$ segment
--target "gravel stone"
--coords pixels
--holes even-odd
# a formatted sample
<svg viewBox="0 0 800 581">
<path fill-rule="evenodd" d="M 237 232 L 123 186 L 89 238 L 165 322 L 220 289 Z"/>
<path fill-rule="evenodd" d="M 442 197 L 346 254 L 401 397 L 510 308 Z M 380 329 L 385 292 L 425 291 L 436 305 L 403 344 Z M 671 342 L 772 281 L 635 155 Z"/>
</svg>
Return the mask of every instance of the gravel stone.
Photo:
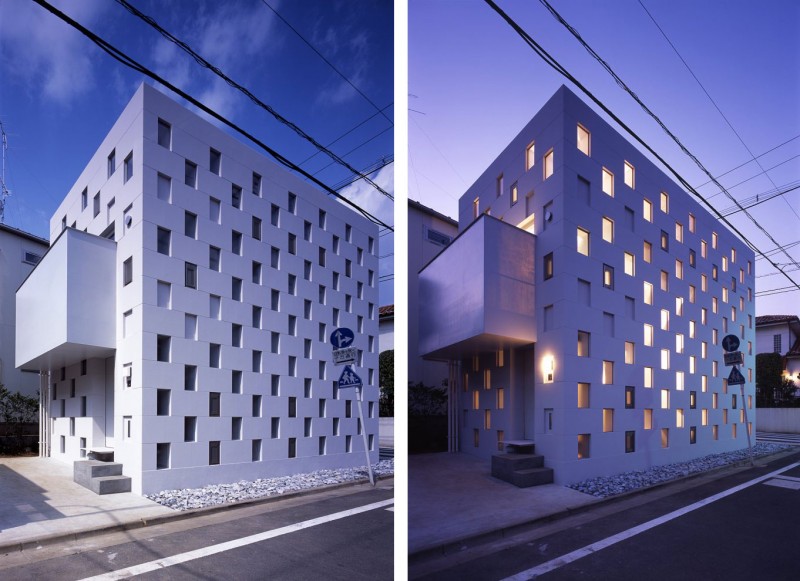
<svg viewBox="0 0 800 581">
<path fill-rule="evenodd" d="M 167 490 L 143 496 L 169 508 L 179 511 L 207 507 L 227 503 L 279 495 L 288 492 L 293 492 L 368 478 L 366 466 L 360 467 L 329 470 L 321 470 L 310 473 L 250 481 L 242 480 L 235 483 L 211 485 L 200 488 L 191 488 L 176 490 Z M 393 475 L 394 471 L 394 459 L 386 459 L 372 466 L 375 477 Z"/>
<path fill-rule="evenodd" d="M 689 461 L 657 466 L 644 470 L 626 472 L 606 477 L 596 477 L 567 485 L 567 487 L 598 497 L 607 497 L 642 488 L 722 467 L 749 459 L 749 453 L 747 449 L 714 454 L 695 459 Z M 753 447 L 753 457 L 759 457 L 770 455 L 792 447 L 788 445 L 760 442 Z"/>
</svg>

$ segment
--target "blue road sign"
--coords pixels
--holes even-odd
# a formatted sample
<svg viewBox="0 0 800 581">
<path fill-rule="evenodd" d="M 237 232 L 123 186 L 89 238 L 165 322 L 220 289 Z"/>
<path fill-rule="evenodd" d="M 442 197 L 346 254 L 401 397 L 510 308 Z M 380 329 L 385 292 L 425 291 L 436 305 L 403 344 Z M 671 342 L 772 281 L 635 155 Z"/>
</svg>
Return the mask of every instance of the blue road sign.
<svg viewBox="0 0 800 581">
<path fill-rule="evenodd" d="M 348 328 L 338 328 L 330 334 L 330 341 L 333 346 L 338 349 L 345 348 L 351 346 L 354 340 L 354 334 L 352 330 Z"/>
<path fill-rule="evenodd" d="M 745 384 L 745 379 L 737 367 L 733 367 L 729 376 L 728 381 L 728 385 L 741 385 Z"/>
<path fill-rule="evenodd" d="M 730 352 L 738 350 L 740 345 L 740 341 L 738 337 L 734 335 L 730 334 L 725 336 L 722 340 L 722 345 L 724 350 Z"/>
<path fill-rule="evenodd" d="M 359 388 L 363 386 L 361 378 L 353 371 L 350 365 L 346 365 L 343 370 L 338 381 L 339 388 Z"/>
</svg>

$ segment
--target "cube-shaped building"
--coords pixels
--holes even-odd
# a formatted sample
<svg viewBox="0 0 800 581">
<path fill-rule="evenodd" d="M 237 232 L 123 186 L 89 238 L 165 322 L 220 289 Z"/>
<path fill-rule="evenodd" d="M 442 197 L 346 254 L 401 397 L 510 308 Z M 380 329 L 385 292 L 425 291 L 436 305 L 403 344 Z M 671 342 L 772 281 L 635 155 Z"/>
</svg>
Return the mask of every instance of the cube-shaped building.
<svg viewBox="0 0 800 581">
<path fill-rule="evenodd" d="M 567 88 L 562 86 L 459 200 L 459 236 L 420 272 L 420 353 L 427 358 L 450 361 L 450 449 L 490 458 L 510 441 L 533 445 L 560 484 L 747 447 L 754 422 L 754 252 Z M 724 364 L 723 337 L 738 337 L 743 357 L 744 390 L 726 382 L 731 369 Z"/>
<path fill-rule="evenodd" d="M 111 451 L 138 493 L 365 464 L 364 439 L 372 462 L 377 461 L 378 404 L 378 233 L 377 226 L 147 85 L 141 85 L 50 221 L 50 249 L 17 293 L 17 366 L 42 372 L 42 400 L 47 420 L 44 453 L 68 461 L 83 459 L 91 450 Z M 356 371 L 363 380 L 363 427 L 359 418 L 356 389 L 338 389 L 339 368 L 334 365 L 329 335 L 340 326 L 355 331 Z"/>
</svg>

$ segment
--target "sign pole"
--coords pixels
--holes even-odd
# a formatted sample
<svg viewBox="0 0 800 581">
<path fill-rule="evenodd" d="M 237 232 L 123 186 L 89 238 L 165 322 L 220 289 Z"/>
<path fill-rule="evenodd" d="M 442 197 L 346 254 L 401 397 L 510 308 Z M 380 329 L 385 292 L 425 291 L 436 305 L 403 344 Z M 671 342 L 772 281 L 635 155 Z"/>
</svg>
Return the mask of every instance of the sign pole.
<svg viewBox="0 0 800 581">
<path fill-rule="evenodd" d="M 362 388 L 360 385 L 357 389 L 357 403 L 361 427 L 362 436 L 365 452 L 370 482 L 373 487 L 375 486 L 375 481 L 371 464 L 369 453 L 366 431 L 366 425 L 364 421 L 362 402 Z"/>
<path fill-rule="evenodd" d="M 750 425 L 748 421 L 747 406 L 747 402 L 745 396 L 744 389 L 744 385 L 741 383 L 740 387 L 742 399 L 742 404 L 744 411 L 745 425 L 745 429 L 747 434 L 749 454 L 750 464 L 752 468 L 754 466 L 753 451 L 751 442 Z"/>
</svg>

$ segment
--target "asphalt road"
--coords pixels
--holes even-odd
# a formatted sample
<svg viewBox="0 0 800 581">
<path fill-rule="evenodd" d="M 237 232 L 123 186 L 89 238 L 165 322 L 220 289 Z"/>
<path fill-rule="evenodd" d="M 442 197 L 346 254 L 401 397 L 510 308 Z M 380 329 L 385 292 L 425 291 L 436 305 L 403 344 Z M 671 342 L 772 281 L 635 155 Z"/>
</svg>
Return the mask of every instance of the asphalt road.
<svg viewBox="0 0 800 581">
<path fill-rule="evenodd" d="M 797 532 L 800 521 L 800 465 L 784 470 L 800 461 L 800 452 L 764 465 L 745 469 L 731 470 L 698 479 L 692 479 L 597 507 L 557 522 L 546 523 L 509 539 L 467 549 L 455 554 L 412 564 L 409 571 L 411 578 L 436 579 L 519 579 L 540 578 L 550 580 L 675 580 L 792 580 L 800 578 L 800 566 L 797 559 Z M 778 470 L 782 473 L 752 482 Z"/>
<path fill-rule="evenodd" d="M 366 486 L 323 493 L 272 503 L 252 505 L 148 528 L 91 539 L 78 546 L 69 543 L 3 556 L 0 560 L 0 577 L 3 581 L 22 580 L 78 580 L 114 572 L 108 579 L 136 575 L 138 579 L 246 580 L 281 579 L 391 579 L 393 574 L 393 490 L 384 483 L 375 489 Z"/>
</svg>

